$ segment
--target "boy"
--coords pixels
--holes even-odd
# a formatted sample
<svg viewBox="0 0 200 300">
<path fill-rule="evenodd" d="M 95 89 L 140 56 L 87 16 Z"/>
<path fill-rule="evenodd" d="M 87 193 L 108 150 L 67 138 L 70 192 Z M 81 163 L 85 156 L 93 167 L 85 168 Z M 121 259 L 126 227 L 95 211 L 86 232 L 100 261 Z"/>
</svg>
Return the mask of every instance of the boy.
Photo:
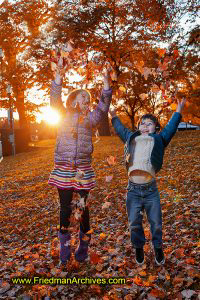
<svg viewBox="0 0 200 300">
<path fill-rule="evenodd" d="M 137 264 L 142 265 L 144 262 L 144 254 L 143 247 L 145 243 L 145 237 L 142 222 L 143 215 L 142 213 L 145 209 L 152 234 L 152 241 L 155 253 L 155 261 L 157 265 L 162 265 L 165 261 L 164 254 L 162 248 L 162 215 L 160 203 L 160 197 L 156 183 L 155 176 L 161 168 L 163 162 L 164 150 L 167 146 L 176 132 L 178 126 L 182 117 L 181 112 L 187 99 L 183 99 L 182 102 L 178 101 L 177 109 L 168 123 L 163 130 L 159 134 L 160 125 L 155 116 L 150 114 L 143 115 L 139 123 L 137 131 L 133 132 L 125 127 L 124 126 L 116 115 L 116 111 L 109 111 L 112 118 L 112 123 L 116 132 L 125 144 L 124 151 L 129 180 L 127 190 L 128 190 L 127 195 L 126 204 L 132 244 L 135 249 L 136 255 L 136 260 Z"/>
</svg>

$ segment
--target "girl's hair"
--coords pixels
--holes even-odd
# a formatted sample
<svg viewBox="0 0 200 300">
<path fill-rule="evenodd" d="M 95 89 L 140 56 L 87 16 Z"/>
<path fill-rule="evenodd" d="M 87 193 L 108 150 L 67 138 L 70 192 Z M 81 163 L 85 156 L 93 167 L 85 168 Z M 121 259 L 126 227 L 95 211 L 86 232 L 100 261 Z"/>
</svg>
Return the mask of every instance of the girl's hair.
<svg viewBox="0 0 200 300">
<path fill-rule="evenodd" d="M 67 99 L 66 103 L 66 107 L 70 110 L 73 109 L 72 104 L 76 97 L 80 92 L 85 91 L 89 96 L 91 102 L 91 95 L 88 90 L 84 89 L 76 89 L 72 91 L 71 91 L 68 96 Z"/>
<path fill-rule="evenodd" d="M 155 129 L 156 132 L 159 132 L 161 128 L 161 126 L 156 116 L 152 114 L 147 114 L 143 115 L 140 119 L 138 123 L 138 128 L 139 130 L 139 126 L 142 121 L 142 120 L 149 119 L 154 122 L 155 126 L 156 126 Z"/>
</svg>

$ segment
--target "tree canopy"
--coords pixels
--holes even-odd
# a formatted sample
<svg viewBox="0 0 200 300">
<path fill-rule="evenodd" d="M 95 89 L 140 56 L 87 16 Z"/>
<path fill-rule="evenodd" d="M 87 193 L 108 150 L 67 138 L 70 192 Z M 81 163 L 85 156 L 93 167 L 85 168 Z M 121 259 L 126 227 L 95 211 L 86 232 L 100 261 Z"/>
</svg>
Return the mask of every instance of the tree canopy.
<svg viewBox="0 0 200 300">
<path fill-rule="evenodd" d="M 13 97 L 15 106 L 19 114 L 20 121 L 22 128 L 27 122 L 26 110 L 35 110 L 38 106 L 26 104 L 25 92 L 34 85 L 39 89 L 45 89 L 48 94 L 52 73 L 49 60 L 52 47 L 56 45 L 65 45 L 70 44 L 71 48 L 66 59 L 68 64 L 67 68 L 68 74 L 64 81 L 64 86 L 70 88 L 69 78 L 71 70 L 75 71 L 83 77 L 79 85 L 90 89 L 94 98 L 98 97 L 101 87 L 99 78 L 105 64 L 109 63 L 113 68 L 112 83 L 114 92 L 113 104 L 126 113 L 134 128 L 138 113 L 149 111 L 161 116 L 174 109 L 174 99 L 185 95 L 189 100 L 186 117 L 193 118 L 198 122 L 200 116 L 196 112 L 196 108 L 199 108 L 199 92 L 198 88 L 199 76 L 199 35 L 200 29 L 196 24 L 198 6 L 195 0 L 183 2 L 171 0 L 134 1 L 130 0 L 94 1 L 89 0 L 65 1 L 21 1 L 14 3 L 4 1 L 0 7 L 0 22 L 1 26 L 0 45 L 3 51 L 3 58 L 1 64 L 1 73 L 2 92 L 1 107 L 8 107 L 6 95 L 6 84 L 10 83 L 13 88 Z"/>
</svg>

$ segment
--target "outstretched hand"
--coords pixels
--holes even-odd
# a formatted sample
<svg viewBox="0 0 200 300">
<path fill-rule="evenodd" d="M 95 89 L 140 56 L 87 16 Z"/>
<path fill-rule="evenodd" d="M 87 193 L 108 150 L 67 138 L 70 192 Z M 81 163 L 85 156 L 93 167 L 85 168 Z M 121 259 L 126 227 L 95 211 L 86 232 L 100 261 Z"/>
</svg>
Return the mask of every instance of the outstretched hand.
<svg viewBox="0 0 200 300">
<path fill-rule="evenodd" d="M 178 102 L 176 103 L 178 103 L 176 111 L 177 112 L 181 113 L 183 109 L 186 102 L 186 97 L 183 97 L 182 100 L 178 100 Z"/>
<path fill-rule="evenodd" d="M 107 66 L 104 71 L 103 73 L 104 83 L 104 88 L 105 90 L 109 90 L 110 88 L 110 77 L 111 67 L 109 66 Z"/>
</svg>

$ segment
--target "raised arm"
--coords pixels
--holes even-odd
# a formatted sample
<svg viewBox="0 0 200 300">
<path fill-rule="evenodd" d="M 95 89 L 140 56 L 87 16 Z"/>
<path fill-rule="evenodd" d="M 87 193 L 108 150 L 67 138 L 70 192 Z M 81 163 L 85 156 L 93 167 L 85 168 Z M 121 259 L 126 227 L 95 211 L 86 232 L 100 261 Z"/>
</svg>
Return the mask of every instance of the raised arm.
<svg viewBox="0 0 200 300">
<path fill-rule="evenodd" d="M 108 112 L 112 97 L 112 90 L 109 83 L 110 77 L 108 70 L 107 69 L 104 75 L 104 86 L 99 103 L 94 111 L 90 112 L 90 120 L 93 127 L 94 127 L 103 119 L 104 115 L 108 113 Z"/>
<path fill-rule="evenodd" d="M 177 130 L 178 126 L 181 121 L 182 117 L 182 114 L 181 114 L 185 104 L 186 100 L 185 98 L 181 101 L 178 100 L 178 103 L 176 111 L 172 116 L 169 122 L 168 123 L 160 133 L 163 139 L 165 147 L 168 145 L 172 138 L 175 134 Z"/>
<path fill-rule="evenodd" d="M 111 110 L 110 108 L 109 112 L 112 118 L 112 120 L 111 121 L 114 128 L 117 134 L 121 139 L 125 144 L 127 140 L 129 135 L 133 132 L 132 131 L 125 127 L 117 116 L 116 114 L 116 110 Z"/>
<path fill-rule="evenodd" d="M 62 65 L 63 61 L 62 57 L 61 57 L 58 63 L 58 67 L 55 74 L 55 80 L 52 81 L 50 93 L 50 105 L 53 109 L 54 108 L 60 112 L 64 112 L 65 110 L 65 108 L 62 102 L 61 94 L 62 90 L 62 78 L 63 76 L 60 71 L 59 73 L 59 68 L 60 70 L 62 69 Z"/>
</svg>

